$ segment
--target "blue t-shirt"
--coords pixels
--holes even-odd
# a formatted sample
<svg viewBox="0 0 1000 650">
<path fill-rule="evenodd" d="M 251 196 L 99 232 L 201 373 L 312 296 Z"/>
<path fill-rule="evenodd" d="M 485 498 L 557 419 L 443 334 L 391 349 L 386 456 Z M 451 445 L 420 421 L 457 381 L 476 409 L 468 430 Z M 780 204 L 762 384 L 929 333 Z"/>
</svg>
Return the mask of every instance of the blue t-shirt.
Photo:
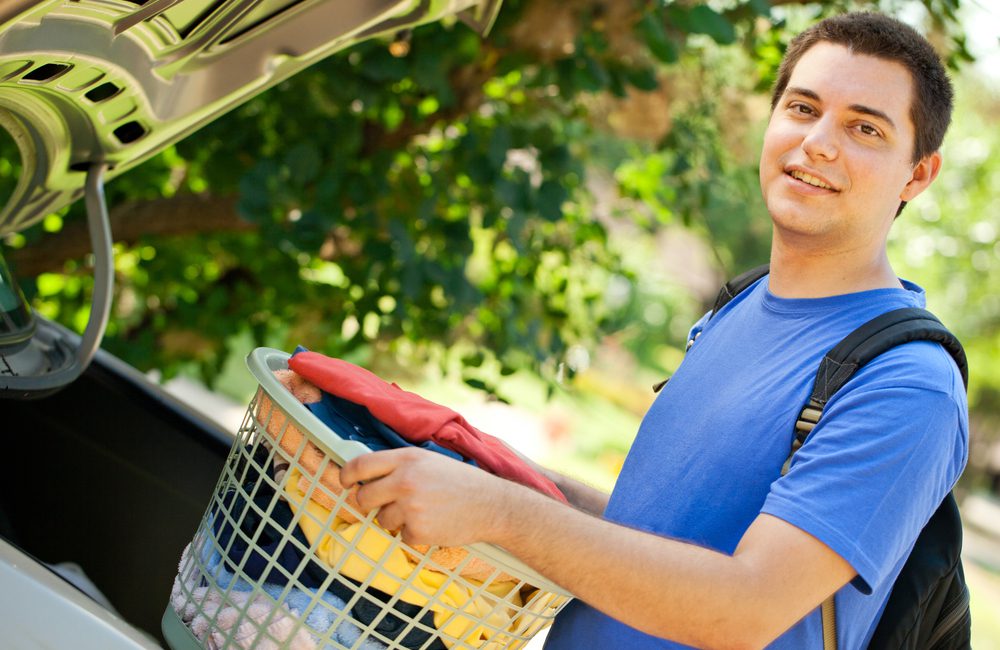
<svg viewBox="0 0 1000 650">
<path fill-rule="evenodd" d="M 907 282 L 904 289 L 880 289 L 817 299 L 783 299 L 769 293 L 767 276 L 695 328 L 704 328 L 679 368 L 646 414 L 604 513 L 609 520 L 731 554 L 752 522 L 763 512 L 782 519 L 820 539 L 853 566 L 859 575 L 836 594 L 837 624 L 841 648 L 866 647 L 895 580 L 921 528 L 956 481 L 966 462 L 968 436 L 966 394 L 957 368 L 945 349 L 923 340 L 894 347 L 865 366 L 830 400 L 818 425 L 795 456 L 787 476 L 779 474 L 789 452 L 798 413 L 808 398 L 821 357 L 845 336 L 868 320 L 897 307 L 924 307 L 923 289 Z M 685 646 L 643 634 L 576 600 L 558 616 L 546 642 L 546 650 L 577 650 L 581 648 L 676 648 Z M 823 648 L 818 608 L 777 639 L 770 648 Z"/>
</svg>

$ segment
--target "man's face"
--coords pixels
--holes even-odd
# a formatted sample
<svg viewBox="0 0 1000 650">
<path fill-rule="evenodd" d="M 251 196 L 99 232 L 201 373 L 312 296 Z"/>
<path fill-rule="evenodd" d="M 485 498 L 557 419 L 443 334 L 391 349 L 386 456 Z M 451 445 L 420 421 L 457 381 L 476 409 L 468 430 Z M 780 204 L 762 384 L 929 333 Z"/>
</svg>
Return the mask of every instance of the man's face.
<svg viewBox="0 0 1000 650">
<path fill-rule="evenodd" d="M 900 63 L 853 53 L 843 46 L 821 41 L 805 52 L 793 70 L 788 85 L 773 111 L 764 139 L 760 165 L 760 181 L 765 202 L 779 236 L 786 243 L 834 252 L 844 252 L 863 247 L 882 246 L 901 200 L 910 200 L 932 181 L 941 161 L 937 153 L 913 165 L 915 131 L 909 114 L 914 91 L 910 72 Z"/>
</svg>

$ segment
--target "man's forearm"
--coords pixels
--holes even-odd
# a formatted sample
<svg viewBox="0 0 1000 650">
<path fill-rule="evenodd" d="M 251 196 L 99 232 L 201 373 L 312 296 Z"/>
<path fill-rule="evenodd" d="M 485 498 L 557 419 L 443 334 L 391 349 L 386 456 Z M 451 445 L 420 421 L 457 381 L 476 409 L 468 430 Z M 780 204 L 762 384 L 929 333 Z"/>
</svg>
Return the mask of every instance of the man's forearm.
<svg viewBox="0 0 1000 650">
<path fill-rule="evenodd" d="M 602 516 L 605 510 L 609 499 L 608 494 L 598 489 L 550 469 L 543 468 L 542 472 L 556 485 L 571 504 L 580 509 L 596 516 Z"/>
<path fill-rule="evenodd" d="M 547 478 L 555 484 L 571 504 L 585 511 L 598 516 L 602 515 L 608 503 L 609 495 L 598 489 L 567 476 L 559 472 L 543 466 L 523 454 L 509 444 L 504 443 L 508 448 L 525 462 L 530 467 Z"/>
<path fill-rule="evenodd" d="M 701 647 L 763 647 L 854 577 L 852 567 L 816 538 L 776 518 L 761 514 L 749 527 L 732 556 L 611 523 L 518 484 L 424 449 L 407 448 L 362 455 L 347 463 L 341 470 L 341 485 L 349 489 L 359 484 L 355 497 L 363 512 L 379 508 L 379 523 L 391 530 L 400 529 L 406 543 L 456 546 L 482 541 L 499 545 L 592 606 L 626 624 L 653 635 Z"/>
<path fill-rule="evenodd" d="M 752 591 L 747 583 L 749 578 L 733 558 L 713 551 L 624 527 L 563 506 L 543 496 L 518 488 L 516 497 L 505 501 L 520 515 L 496 517 L 499 525 L 489 541 L 503 547 L 579 598 L 608 615 L 649 634 L 700 647 L 723 647 L 736 641 L 757 638 L 764 632 L 748 629 L 741 612 L 747 600 L 739 595 Z"/>
<path fill-rule="evenodd" d="M 748 648 L 765 646 L 850 578 L 850 573 L 838 574 L 827 587 L 805 588 L 773 569 L 774 565 L 760 562 L 760 552 L 741 552 L 742 542 L 734 557 L 698 546 L 635 530 L 579 512 L 520 486 L 512 486 L 503 502 L 509 510 L 497 514 L 487 540 L 503 547 L 598 610 L 644 632 L 694 646 L 709 648 Z M 826 571 L 828 567 L 819 563 L 799 570 L 804 573 Z M 779 546 L 793 554 L 798 548 Z"/>
</svg>

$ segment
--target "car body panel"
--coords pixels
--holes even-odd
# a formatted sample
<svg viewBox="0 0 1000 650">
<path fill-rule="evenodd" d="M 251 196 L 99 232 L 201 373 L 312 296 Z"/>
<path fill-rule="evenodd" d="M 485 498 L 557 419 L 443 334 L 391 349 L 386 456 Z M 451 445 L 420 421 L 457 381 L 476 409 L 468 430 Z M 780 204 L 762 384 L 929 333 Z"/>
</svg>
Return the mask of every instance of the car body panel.
<svg viewBox="0 0 1000 650">
<path fill-rule="evenodd" d="M 0 11 L 7 19 L 0 30 L 0 124 L 10 132 L 21 150 L 23 172 L 19 183 L 0 215 L 0 235 L 20 230 L 81 197 L 87 169 L 96 162 L 106 164 L 108 180 L 138 164 L 212 120 L 317 61 L 362 40 L 461 14 L 480 28 L 488 28 L 500 3 L 496 0 L 356 0 L 348 3 L 325 0 L 151 0 L 141 5 L 123 0 L 50 0 L 46 2 L 4 3 Z"/>
<path fill-rule="evenodd" d="M 0 613 L 4 648 L 73 648 L 77 650 L 141 650 L 159 648 L 155 641 L 89 598 L 73 586 L 18 549 L 0 538 Z"/>
</svg>

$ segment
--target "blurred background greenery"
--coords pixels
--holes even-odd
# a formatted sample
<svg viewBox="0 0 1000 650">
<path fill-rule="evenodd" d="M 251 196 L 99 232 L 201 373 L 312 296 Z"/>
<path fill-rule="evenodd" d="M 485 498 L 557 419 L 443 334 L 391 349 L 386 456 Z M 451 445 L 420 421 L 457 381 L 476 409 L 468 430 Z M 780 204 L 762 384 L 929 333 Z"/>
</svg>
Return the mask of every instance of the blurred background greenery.
<svg viewBox="0 0 1000 650">
<path fill-rule="evenodd" d="M 934 186 L 905 210 L 893 230 L 890 255 L 899 274 L 927 288 L 930 306 L 961 339 L 969 352 L 973 448 L 960 493 L 998 496 L 1000 469 L 1000 216 L 993 207 L 1000 184 L 1000 89 L 1000 13 L 982 0 L 739 0 L 656 2 L 632 0 L 506 0 L 494 30 L 484 39 L 459 24 L 430 25 L 338 54 L 263 94 L 114 182 L 107 188 L 116 243 L 116 301 L 104 347 L 142 370 L 157 370 L 164 379 L 187 374 L 242 401 L 251 389 L 241 368 L 243 354 L 257 344 L 289 349 L 298 344 L 366 365 L 448 403 L 511 404 L 533 416 L 548 462 L 609 488 L 653 392 L 648 388 L 680 363 L 686 329 L 710 304 L 721 281 L 768 258 L 769 220 L 758 195 L 757 154 L 768 111 L 767 92 L 790 36 L 820 16 L 869 7 L 901 17 L 929 36 L 952 68 L 958 91 L 957 112 L 944 148 L 945 168 Z M 4 241 L 6 256 L 39 313 L 81 331 L 86 322 L 91 284 L 82 205 L 75 205 Z M 1000 647 L 999 558 L 975 577 L 986 586 L 976 592 L 978 648 Z M 19 169 L 12 141 L 0 142 L 0 191 L 11 188 Z"/>
</svg>

